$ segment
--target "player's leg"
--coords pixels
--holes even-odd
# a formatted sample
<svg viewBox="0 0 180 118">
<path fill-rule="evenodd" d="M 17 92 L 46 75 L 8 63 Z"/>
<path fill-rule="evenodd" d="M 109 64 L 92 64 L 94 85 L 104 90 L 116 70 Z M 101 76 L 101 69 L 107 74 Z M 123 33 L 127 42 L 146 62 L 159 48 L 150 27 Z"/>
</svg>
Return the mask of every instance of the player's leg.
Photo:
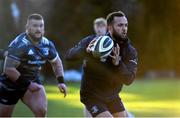
<svg viewBox="0 0 180 118">
<path fill-rule="evenodd" d="M 108 108 L 111 114 L 115 117 L 128 117 L 126 115 L 126 111 L 122 102 L 120 98 L 118 97 L 116 98 L 111 101 L 106 104 L 108 104 Z"/>
<path fill-rule="evenodd" d="M 108 110 L 106 104 L 105 104 L 101 101 L 96 100 L 94 99 L 93 101 L 89 101 L 86 103 L 84 103 L 86 107 L 87 111 L 88 110 L 92 117 L 114 117 L 112 115 Z"/>
<path fill-rule="evenodd" d="M 134 118 L 134 116 L 129 112 L 128 112 L 127 108 L 125 111 L 114 113 L 113 114 L 114 117 L 118 117 L 121 116 L 130 118 Z"/>
<path fill-rule="evenodd" d="M 104 117 L 113 118 L 113 116 L 109 111 L 105 111 L 101 113 L 96 116 L 97 117 Z"/>
<path fill-rule="evenodd" d="M 0 117 L 11 117 L 12 113 L 13 113 L 14 107 L 16 105 L 5 105 L 0 103 Z"/>
<path fill-rule="evenodd" d="M 126 117 L 130 118 L 134 118 L 134 115 L 125 108 L 126 110 Z"/>
<path fill-rule="evenodd" d="M 40 89 L 38 91 L 32 92 L 29 90 L 28 89 L 22 99 L 23 103 L 27 105 L 35 115 L 37 117 L 45 117 L 47 110 L 47 100 L 45 90 L 43 86 L 42 85 L 38 85 L 40 86 Z"/>
<path fill-rule="evenodd" d="M 23 91 L 18 91 L 14 89 L 9 88 L 7 85 L 1 82 L 0 83 L 0 117 L 6 116 L 4 117 L 10 117 L 12 115 L 14 108 L 15 104 L 17 103 L 20 98 L 21 94 Z"/>
<path fill-rule="evenodd" d="M 89 117 L 93 117 L 92 116 L 86 108 L 85 106 L 83 110 L 84 110 L 84 117 L 91 118 Z"/>
<path fill-rule="evenodd" d="M 116 117 L 127 117 L 126 112 L 127 111 L 123 111 L 114 113 L 113 112 L 113 116 Z"/>
</svg>

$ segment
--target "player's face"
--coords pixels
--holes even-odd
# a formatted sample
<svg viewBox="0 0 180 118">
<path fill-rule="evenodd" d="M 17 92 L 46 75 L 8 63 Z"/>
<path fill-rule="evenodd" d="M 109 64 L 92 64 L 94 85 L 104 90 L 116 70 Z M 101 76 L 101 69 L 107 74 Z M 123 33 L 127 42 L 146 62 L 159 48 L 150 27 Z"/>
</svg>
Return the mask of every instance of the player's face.
<svg viewBox="0 0 180 118">
<path fill-rule="evenodd" d="M 113 23 L 112 26 L 112 34 L 113 36 L 118 38 L 122 38 L 122 39 L 127 37 L 128 26 L 128 22 L 126 17 L 124 16 L 122 17 L 114 17 Z"/>
<path fill-rule="evenodd" d="M 105 35 L 107 31 L 107 26 L 104 24 L 95 24 L 94 26 L 94 30 L 96 34 L 96 35 L 101 36 Z"/>
<path fill-rule="evenodd" d="M 36 42 L 39 42 L 44 34 L 44 20 L 37 20 L 33 19 L 29 21 L 27 25 L 27 32 L 28 34 L 31 38 L 33 40 Z"/>
</svg>

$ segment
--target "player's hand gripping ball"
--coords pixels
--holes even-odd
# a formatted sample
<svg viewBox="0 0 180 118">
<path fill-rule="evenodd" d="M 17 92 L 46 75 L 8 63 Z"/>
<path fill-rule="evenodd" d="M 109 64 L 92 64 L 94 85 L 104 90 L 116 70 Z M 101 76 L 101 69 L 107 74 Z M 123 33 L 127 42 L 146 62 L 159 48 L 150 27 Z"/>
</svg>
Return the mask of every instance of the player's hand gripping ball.
<svg viewBox="0 0 180 118">
<path fill-rule="evenodd" d="M 110 55 L 111 51 L 112 51 L 114 44 L 113 40 L 108 36 L 101 36 L 96 38 L 89 44 L 91 45 L 91 49 L 90 49 L 94 57 L 99 58 L 105 58 Z"/>
</svg>

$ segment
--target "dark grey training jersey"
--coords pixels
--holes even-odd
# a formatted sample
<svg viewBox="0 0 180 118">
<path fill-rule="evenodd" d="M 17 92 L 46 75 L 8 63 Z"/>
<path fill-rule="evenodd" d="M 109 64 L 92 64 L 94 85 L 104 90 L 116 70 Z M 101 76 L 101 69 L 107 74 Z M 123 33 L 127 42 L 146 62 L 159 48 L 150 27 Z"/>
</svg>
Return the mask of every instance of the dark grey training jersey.
<svg viewBox="0 0 180 118">
<path fill-rule="evenodd" d="M 114 39 L 114 45 L 119 44 L 120 48 L 120 55 L 122 59 L 121 60 L 119 65 L 117 66 L 113 65 L 111 57 L 106 57 L 108 58 L 104 61 L 100 61 L 100 60 L 95 58 L 90 54 L 86 53 L 86 49 L 89 43 L 96 37 L 94 34 L 83 39 L 74 47 L 69 50 L 66 56 L 67 60 L 78 59 L 84 59 L 85 61 L 83 68 L 84 71 L 81 84 L 81 92 L 80 90 L 81 96 L 81 101 L 85 101 L 88 98 L 93 98 L 91 99 L 97 98 L 103 100 L 110 100 L 113 98 L 117 97 L 122 88 L 123 84 L 131 84 L 133 81 L 135 77 L 137 69 L 137 54 L 136 50 L 131 44 L 128 38 L 123 40 L 119 39 Z M 110 36 L 109 33 L 106 35 Z"/>
</svg>

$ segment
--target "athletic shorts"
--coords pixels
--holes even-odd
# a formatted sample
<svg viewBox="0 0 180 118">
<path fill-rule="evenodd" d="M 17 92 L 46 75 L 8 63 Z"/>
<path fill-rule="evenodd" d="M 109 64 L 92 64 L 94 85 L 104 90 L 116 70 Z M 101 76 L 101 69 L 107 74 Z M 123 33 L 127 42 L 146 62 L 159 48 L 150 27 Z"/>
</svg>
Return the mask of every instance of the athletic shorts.
<svg viewBox="0 0 180 118">
<path fill-rule="evenodd" d="M 0 103 L 6 105 L 15 105 L 19 100 L 20 99 L 23 97 L 27 89 L 16 89 L 10 88 L 6 85 L 2 83 L 0 83 Z"/>
<path fill-rule="evenodd" d="M 17 89 L 9 79 L 4 76 L 1 75 L 0 78 L 0 103 L 6 105 L 15 105 L 19 100 L 20 99 L 23 97 L 28 88 L 28 87 L 20 89 Z M 39 84 L 42 84 L 37 80 L 33 81 Z"/>
<path fill-rule="evenodd" d="M 109 101 L 103 101 L 96 99 L 87 100 L 86 102 L 83 102 L 86 107 L 86 108 L 90 113 L 93 117 L 95 117 L 99 114 L 103 112 L 108 111 L 112 114 L 114 113 L 121 112 L 125 110 L 124 106 L 120 98 L 118 97 L 115 98 Z"/>
</svg>

